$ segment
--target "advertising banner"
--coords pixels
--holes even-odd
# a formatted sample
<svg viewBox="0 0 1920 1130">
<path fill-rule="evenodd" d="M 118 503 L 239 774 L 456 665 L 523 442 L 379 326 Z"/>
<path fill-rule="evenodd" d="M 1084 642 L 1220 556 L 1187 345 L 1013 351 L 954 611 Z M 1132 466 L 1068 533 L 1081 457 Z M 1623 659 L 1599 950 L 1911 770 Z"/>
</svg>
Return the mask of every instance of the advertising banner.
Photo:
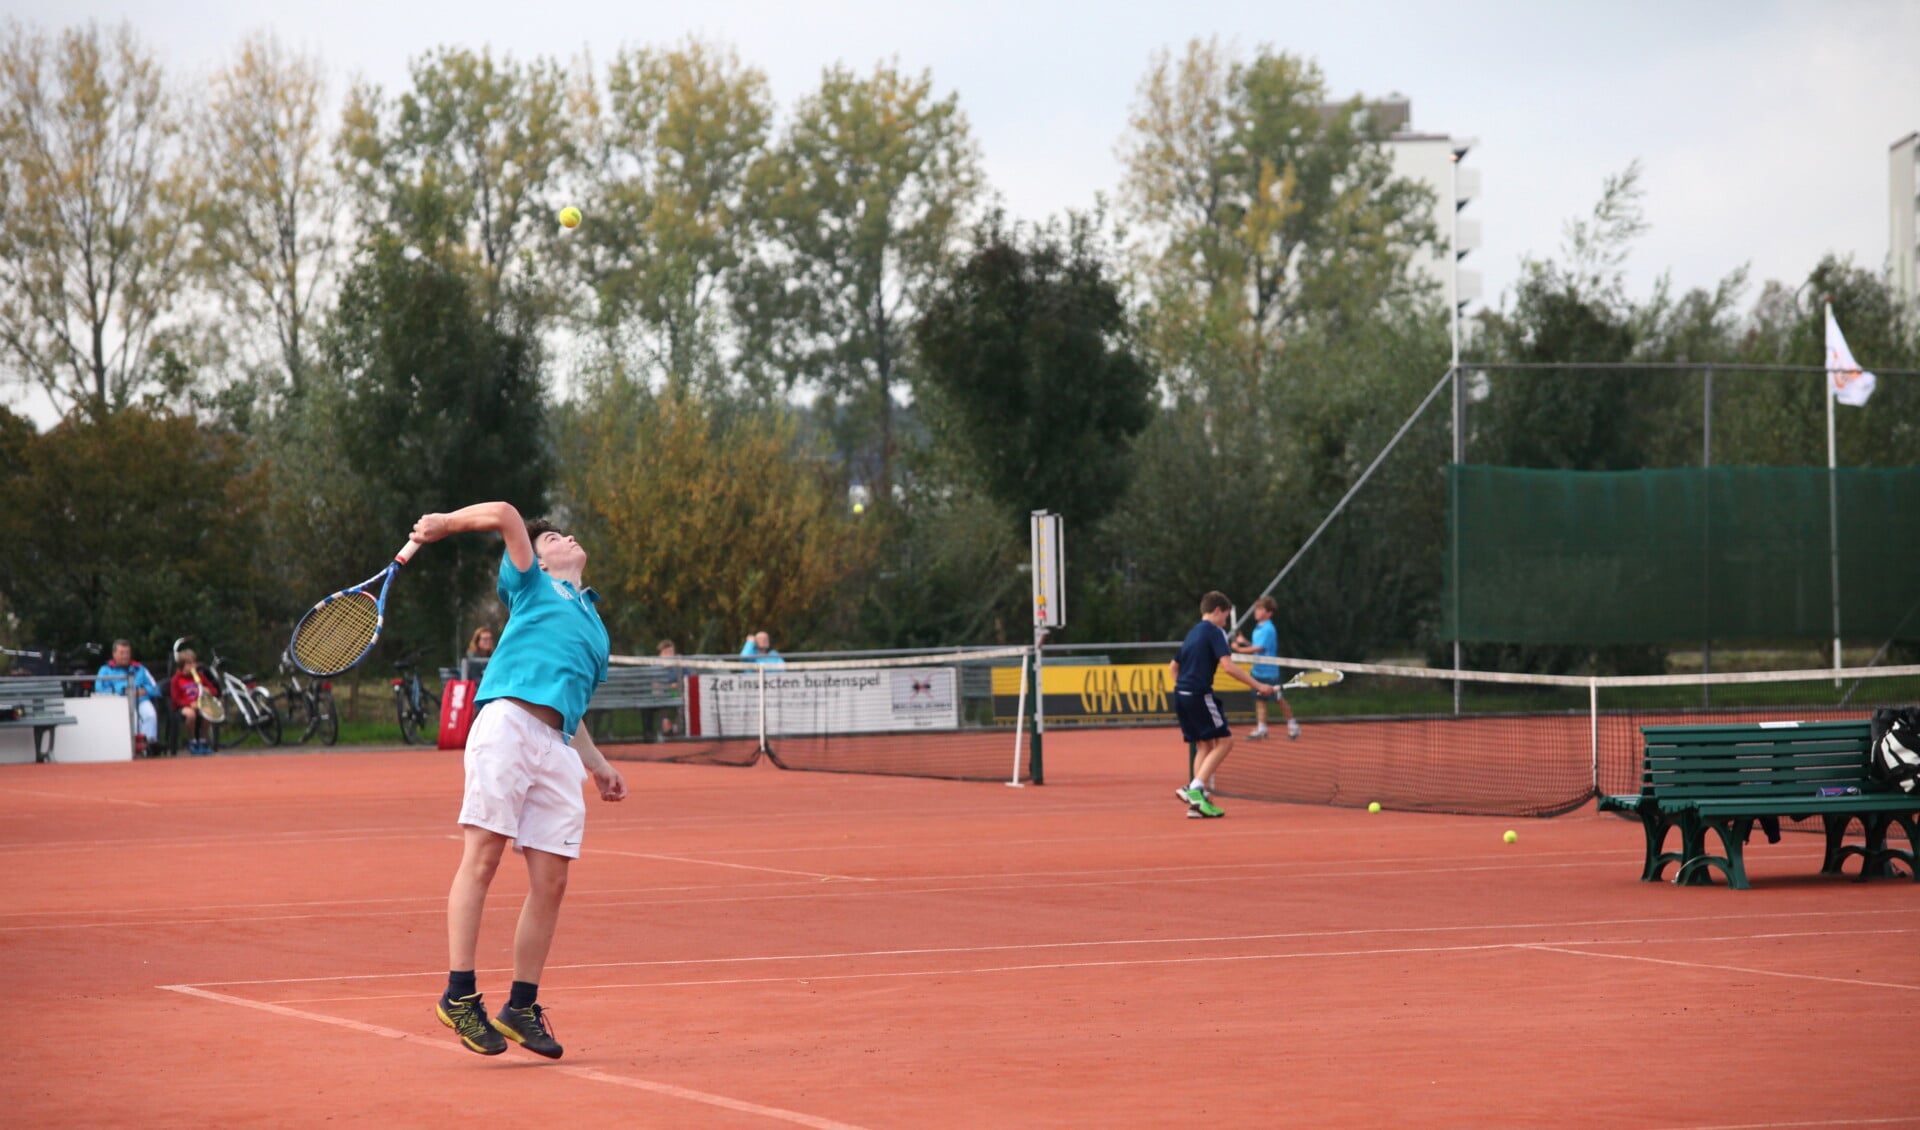
<svg viewBox="0 0 1920 1130">
<path fill-rule="evenodd" d="M 771 666 L 764 670 L 768 736 L 958 729 L 960 721 L 960 701 L 956 669 L 943 667 L 787 671 Z M 688 715 L 692 736 L 730 737 L 758 734 L 762 673 L 694 674 L 688 677 Z"/>
<path fill-rule="evenodd" d="M 1049 661 L 1043 666 L 1041 684 L 1047 725 L 1124 724 L 1174 724 L 1171 683 L 1167 664 L 1139 665 L 1065 665 Z M 995 723 L 1013 723 L 1017 710 L 1021 671 L 1016 667 L 993 670 L 993 711 Z M 1254 711 L 1254 697 L 1245 685 L 1218 673 L 1213 684 L 1217 699 L 1229 719 L 1251 719 Z"/>
</svg>

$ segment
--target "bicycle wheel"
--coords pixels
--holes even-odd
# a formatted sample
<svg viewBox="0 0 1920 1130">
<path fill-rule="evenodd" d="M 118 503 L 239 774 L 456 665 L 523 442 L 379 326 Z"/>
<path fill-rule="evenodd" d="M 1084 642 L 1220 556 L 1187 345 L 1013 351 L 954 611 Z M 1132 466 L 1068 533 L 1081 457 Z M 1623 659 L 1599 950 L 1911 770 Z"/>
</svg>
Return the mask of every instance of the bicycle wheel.
<svg viewBox="0 0 1920 1130">
<path fill-rule="evenodd" d="M 436 744 L 437 728 L 441 710 L 441 702 L 439 696 L 423 689 L 421 693 L 422 703 L 419 730 L 423 734 L 426 744 Z"/>
<path fill-rule="evenodd" d="M 263 689 L 255 689 L 253 695 L 257 716 L 254 728 L 261 737 L 264 745 L 279 746 L 283 739 L 283 729 L 280 717 L 274 707 L 272 697 Z"/>
<path fill-rule="evenodd" d="M 335 745 L 339 735 L 339 723 L 337 707 L 330 690 L 321 689 L 313 694 L 313 719 L 310 725 L 310 732 L 316 732 L 325 746 Z"/>
<path fill-rule="evenodd" d="M 280 709 L 280 703 L 284 703 L 284 713 L 282 714 L 283 734 L 298 731 L 301 735 L 295 739 L 296 743 L 303 743 L 314 734 L 314 721 L 308 714 L 306 698 L 289 687 L 276 702 L 276 709 Z"/>
<path fill-rule="evenodd" d="M 404 694 L 396 694 L 395 700 L 399 724 L 404 743 L 411 745 L 418 740 L 419 718 Z"/>
</svg>

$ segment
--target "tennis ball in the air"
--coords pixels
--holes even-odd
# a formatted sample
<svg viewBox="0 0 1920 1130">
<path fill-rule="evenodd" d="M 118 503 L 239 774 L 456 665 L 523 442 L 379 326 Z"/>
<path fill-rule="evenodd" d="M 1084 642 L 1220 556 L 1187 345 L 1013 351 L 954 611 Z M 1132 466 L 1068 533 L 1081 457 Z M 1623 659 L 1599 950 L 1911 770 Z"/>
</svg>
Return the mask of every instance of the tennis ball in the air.
<svg viewBox="0 0 1920 1130">
<path fill-rule="evenodd" d="M 559 214 L 559 221 L 565 227 L 571 229 L 577 227 L 582 219 L 582 213 L 575 207 L 570 206 L 562 209 Z"/>
<path fill-rule="evenodd" d="M 857 502 L 852 505 L 852 512 L 857 515 L 863 514 L 865 508 L 864 503 Z"/>
<path fill-rule="evenodd" d="M 1503 840 L 1509 844 L 1517 842 L 1518 836 L 1516 831 L 1512 830 L 1507 830 L 1503 836 Z"/>
<path fill-rule="evenodd" d="M 1371 813 L 1377 813 L 1381 811 L 1382 807 L 1378 801 L 1369 803 L 1367 810 Z"/>
</svg>

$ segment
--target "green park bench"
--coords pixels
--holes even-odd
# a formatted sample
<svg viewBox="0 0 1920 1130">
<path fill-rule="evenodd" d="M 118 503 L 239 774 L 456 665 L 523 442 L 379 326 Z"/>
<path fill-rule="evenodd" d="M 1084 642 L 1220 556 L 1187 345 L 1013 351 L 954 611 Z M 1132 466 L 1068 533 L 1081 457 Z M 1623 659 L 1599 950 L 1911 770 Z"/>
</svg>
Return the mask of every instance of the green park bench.
<svg viewBox="0 0 1920 1130">
<path fill-rule="evenodd" d="M 658 733 L 653 721 L 659 710 L 679 711 L 684 705 L 681 680 L 675 670 L 656 666 L 626 667 L 617 666 L 610 669 L 608 680 L 597 687 L 588 705 L 589 714 L 620 710 L 641 710 L 648 741 L 657 740 Z M 596 724 L 591 727 L 598 738 L 600 727 Z"/>
<path fill-rule="evenodd" d="M 51 760 L 57 726 L 77 724 L 77 719 L 67 714 L 62 679 L 55 677 L 14 676 L 0 678 L 0 729 L 32 728 L 36 763 Z"/>
<path fill-rule="evenodd" d="M 1748 889 L 1742 848 L 1760 818 L 1822 818 L 1826 846 L 1820 873 L 1840 875 L 1845 859 L 1861 856 L 1860 879 L 1894 873 L 1888 864 L 1899 859 L 1918 882 L 1914 859 L 1920 850 L 1920 797 L 1892 791 L 1869 778 L 1870 723 L 1864 721 L 1793 722 L 1641 727 L 1645 742 L 1640 793 L 1599 797 L 1598 810 L 1637 814 L 1646 836 L 1642 881 L 1657 881 L 1668 864 L 1677 864 L 1674 882 L 1685 885 L 1711 884 L 1710 869 L 1719 869 L 1731 889 Z M 1888 832 L 1897 825 L 1907 836 L 1906 849 L 1887 845 Z M 1845 836 L 1856 819 L 1862 830 L 1863 844 L 1846 844 Z M 1668 835 L 1676 827 L 1682 832 L 1679 851 L 1666 851 Z M 1714 832 L 1723 855 L 1708 854 L 1707 832 Z"/>
</svg>

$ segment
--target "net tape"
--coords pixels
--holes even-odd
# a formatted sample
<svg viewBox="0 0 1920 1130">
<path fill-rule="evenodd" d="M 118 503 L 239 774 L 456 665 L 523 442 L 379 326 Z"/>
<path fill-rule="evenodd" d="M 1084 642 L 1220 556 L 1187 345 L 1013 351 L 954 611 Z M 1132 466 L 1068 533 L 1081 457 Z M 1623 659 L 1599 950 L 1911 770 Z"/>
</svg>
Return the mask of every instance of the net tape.
<svg viewBox="0 0 1920 1130">
<path fill-rule="evenodd" d="M 1599 689 L 1636 687 L 1749 685 L 1771 683 L 1808 682 L 1823 679 L 1888 678 L 1920 675 L 1920 665 L 1805 669 L 1799 670 L 1627 676 L 1577 676 L 1497 672 L 1313 660 L 1288 657 L 1260 657 L 1259 665 L 1309 669 L 1337 670 L 1349 674 L 1362 674 L 1441 681 Z M 1250 666 L 1251 656 L 1234 656 L 1239 665 Z"/>
<path fill-rule="evenodd" d="M 616 666 L 677 668 L 694 673 L 753 673 L 759 671 L 785 671 L 917 668 L 935 666 L 992 664 L 1021 659 L 1030 654 L 1033 649 L 1023 646 L 1010 647 L 932 651 L 923 654 L 874 658 L 819 659 L 791 660 L 784 658 L 665 656 L 610 656 L 609 663 Z"/>
</svg>

